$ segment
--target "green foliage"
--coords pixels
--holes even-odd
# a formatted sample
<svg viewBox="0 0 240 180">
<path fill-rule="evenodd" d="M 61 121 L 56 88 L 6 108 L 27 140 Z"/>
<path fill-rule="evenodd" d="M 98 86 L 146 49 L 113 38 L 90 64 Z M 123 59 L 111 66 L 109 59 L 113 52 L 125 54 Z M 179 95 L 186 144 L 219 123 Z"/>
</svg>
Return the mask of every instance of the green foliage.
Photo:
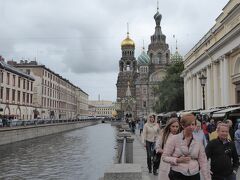
<svg viewBox="0 0 240 180">
<path fill-rule="evenodd" d="M 184 66 L 182 60 L 181 62 L 176 62 L 170 65 L 167 69 L 166 75 L 164 79 L 160 82 L 159 82 L 158 86 L 154 88 L 154 92 L 157 97 L 157 100 L 154 106 L 154 110 L 158 113 L 163 112 L 178 111 L 184 109 L 184 84 L 182 76 L 181 78 L 180 76 L 184 68 Z"/>
</svg>

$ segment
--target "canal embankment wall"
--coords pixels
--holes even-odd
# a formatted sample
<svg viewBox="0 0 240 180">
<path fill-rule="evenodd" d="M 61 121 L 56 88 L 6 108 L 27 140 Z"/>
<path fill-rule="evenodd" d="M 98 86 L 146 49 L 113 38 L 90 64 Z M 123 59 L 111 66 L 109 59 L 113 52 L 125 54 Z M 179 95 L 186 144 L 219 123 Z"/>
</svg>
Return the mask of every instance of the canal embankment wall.
<svg viewBox="0 0 240 180">
<path fill-rule="evenodd" d="M 53 124 L 45 124 L 22 127 L 0 128 L 0 145 L 2 145 L 16 142 L 20 141 L 34 138 L 53 134 L 71 130 L 79 128 L 81 128 L 97 124 L 100 122 L 98 121 L 85 121 L 81 122 L 76 122 Z"/>
</svg>

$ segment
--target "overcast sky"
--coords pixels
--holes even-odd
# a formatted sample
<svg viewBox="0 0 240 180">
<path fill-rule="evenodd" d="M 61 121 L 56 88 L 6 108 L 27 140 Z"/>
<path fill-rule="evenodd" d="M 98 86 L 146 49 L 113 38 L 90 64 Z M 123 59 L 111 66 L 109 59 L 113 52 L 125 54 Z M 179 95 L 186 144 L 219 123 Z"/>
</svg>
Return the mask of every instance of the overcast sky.
<svg viewBox="0 0 240 180">
<path fill-rule="evenodd" d="M 157 0 L 0 0 L 0 53 L 4 58 L 18 61 L 23 58 L 32 60 L 36 58 L 38 62 L 45 65 L 52 70 L 66 78 L 89 94 L 89 99 L 94 100 L 98 99 L 98 93 L 102 99 L 115 101 L 116 97 L 116 84 L 118 72 L 118 62 L 121 57 L 121 41 L 126 37 L 127 25 L 128 21 L 130 25 L 130 36 L 135 42 L 136 47 L 135 52 L 136 58 L 141 52 L 143 41 L 144 39 L 146 48 L 150 42 L 150 36 L 154 33 L 155 23 L 153 17 L 157 10 Z M 178 42 L 179 52 L 184 56 L 214 24 L 217 17 L 221 12 L 228 0 L 159 0 L 159 11 L 162 15 L 162 19 L 161 24 L 163 33 L 167 36 L 167 42 L 172 49 L 175 50 L 175 43 L 174 34 Z"/>
</svg>

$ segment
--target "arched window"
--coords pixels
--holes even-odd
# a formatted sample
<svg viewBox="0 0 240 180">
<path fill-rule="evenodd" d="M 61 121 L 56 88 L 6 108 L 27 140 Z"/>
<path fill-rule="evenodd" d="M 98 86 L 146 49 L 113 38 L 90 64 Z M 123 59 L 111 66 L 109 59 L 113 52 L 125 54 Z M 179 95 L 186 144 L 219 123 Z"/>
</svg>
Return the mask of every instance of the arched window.
<svg viewBox="0 0 240 180">
<path fill-rule="evenodd" d="M 161 64 L 162 62 L 161 63 L 162 59 L 162 55 L 159 51 L 158 56 L 158 64 Z"/>
</svg>

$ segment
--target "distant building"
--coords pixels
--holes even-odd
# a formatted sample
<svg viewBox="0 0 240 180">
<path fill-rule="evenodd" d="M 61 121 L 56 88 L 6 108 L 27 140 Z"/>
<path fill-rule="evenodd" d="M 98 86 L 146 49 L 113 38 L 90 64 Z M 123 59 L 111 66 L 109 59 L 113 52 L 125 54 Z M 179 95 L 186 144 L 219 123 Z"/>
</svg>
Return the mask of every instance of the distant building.
<svg viewBox="0 0 240 180">
<path fill-rule="evenodd" d="M 34 113 L 35 107 L 33 101 L 33 96 L 34 94 L 33 89 L 34 77 L 21 71 L 18 69 L 6 63 L 4 59 L 0 56 L 0 114 L 7 116 L 8 118 L 21 119 L 31 119 L 34 117 Z"/>
<path fill-rule="evenodd" d="M 94 101 L 89 101 L 89 111 L 90 111 L 89 115 L 95 117 L 113 117 L 113 113 L 115 112 L 115 103 L 111 101 L 107 101 L 101 100 L 96 101 L 92 100 Z"/>
<path fill-rule="evenodd" d="M 207 78 L 205 87 L 206 103 L 206 108 L 236 104 L 240 104 L 240 4 L 239 0 L 230 0 L 223 9 L 223 12 L 216 18 L 216 23 L 184 57 L 184 65 L 185 69 L 182 75 L 184 79 L 185 109 L 198 109 L 203 107 L 202 100 L 202 90 L 199 78 L 202 74 Z"/>
<path fill-rule="evenodd" d="M 88 117 L 89 113 L 88 104 L 88 99 L 89 95 L 81 89 L 80 88 L 76 88 L 77 105 L 77 117 L 81 119 L 87 117 Z"/>
<path fill-rule="evenodd" d="M 88 94 L 83 91 L 78 87 L 73 84 L 69 81 L 45 66 L 46 65 L 40 65 L 35 61 L 29 61 L 31 62 L 21 60 L 19 64 L 15 61 L 9 61 L 8 63 L 14 66 L 18 69 L 34 77 L 35 80 L 33 86 L 33 93 L 34 91 L 33 100 L 33 104 L 35 108 L 35 117 L 43 118 L 62 119 L 68 119 L 75 118 L 83 113 L 83 115 L 87 115 L 88 109 L 87 100 L 88 102 Z"/>
</svg>

